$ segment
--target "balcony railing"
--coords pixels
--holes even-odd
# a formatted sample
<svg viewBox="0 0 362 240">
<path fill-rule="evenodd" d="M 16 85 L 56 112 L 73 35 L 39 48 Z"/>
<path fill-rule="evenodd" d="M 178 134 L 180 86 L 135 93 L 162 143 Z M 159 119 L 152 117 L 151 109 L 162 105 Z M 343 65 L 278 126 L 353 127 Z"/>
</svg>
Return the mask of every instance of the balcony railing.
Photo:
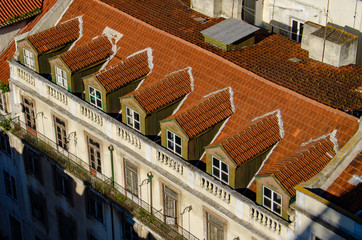
<svg viewBox="0 0 362 240">
<path fill-rule="evenodd" d="M 117 183 L 113 182 L 113 184 L 111 178 L 97 172 L 97 176 L 93 175 L 90 170 L 90 165 L 71 153 L 64 151 L 58 151 L 58 145 L 50 139 L 38 132 L 36 134 L 28 132 L 25 123 L 19 120 L 19 118 L 14 118 L 12 122 L 13 129 L 11 131 L 14 135 L 21 139 L 28 145 L 38 150 L 48 158 L 60 166 L 68 171 L 98 192 L 109 199 L 115 204 L 131 214 L 134 217 L 165 239 L 179 239 L 198 240 L 198 238 L 193 235 L 188 231 L 176 224 L 172 225 L 167 225 L 165 222 L 166 217 L 161 211 L 154 208 L 137 196 L 131 194 L 123 187 Z M 4 118 L 4 116 L 0 116 L 0 118 Z"/>
<path fill-rule="evenodd" d="M 189 186 L 190 193 L 193 193 L 198 199 L 202 195 L 206 199 L 210 199 L 214 208 L 223 209 L 227 216 L 231 219 L 235 219 L 235 211 L 237 207 L 243 211 L 236 211 L 238 220 L 242 220 L 253 226 L 253 231 L 264 231 L 273 236 L 285 235 L 294 230 L 290 223 L 278 216 L 274 216 L 270 212 L 231 188 L 164 148 L 157 143 L 151 140 L 124 124 L 113 118 L 86 102 L 73 95 L 55 84 L 23 66 L 14 60 L 9 60 L 14 70 L 11 76 L 12 82 L 16 87 L 22 88 L 26 87 L 33 94 L 37 97 L 43 97 L 63 108 L 64 111 L 78 119 L 81 124 L 91 124 L 93 128 L 97 130 L 100 138 L 108 137 L 108 142 L 126 153 L 130 155 L 137 154 L 137 159 L 143 158 L 141 163 L 152 169 L 154 164 L 160 172 L 171 173 L 172 182 L 180 181 Z M 77 159 L 73 159 L 73 155 L 69 155 L 69 158 L 86 169 L 89 169 L 89 165 L 83 166 L 84 162 Z M 273 224 L 268 225 L 271 219 L 279 224 L 276 228 L 272 227 L 265 228 L 265 218 L 268 226 L 272 226 Z M 133 198 L 139 205 L 150 212 L 149 208 L 138 202 L 137 198 Z M 56 91 L 48 92 L 44 91 L 49 87 Z M 262 221 L 255 221 L 255 219 L 262 217 Z M 158 219 L 165 221 L 163 216 L 158 217 Z M 156 209 L 153 213 L 155 215 L 159 213 Z M 60 97 L 57 92 L 65 95 Z M 119 190 L 124 195 L 128 195 L 123 191 Z M 256 212 L 250 209 L 258 210 Z"/>
</svg>

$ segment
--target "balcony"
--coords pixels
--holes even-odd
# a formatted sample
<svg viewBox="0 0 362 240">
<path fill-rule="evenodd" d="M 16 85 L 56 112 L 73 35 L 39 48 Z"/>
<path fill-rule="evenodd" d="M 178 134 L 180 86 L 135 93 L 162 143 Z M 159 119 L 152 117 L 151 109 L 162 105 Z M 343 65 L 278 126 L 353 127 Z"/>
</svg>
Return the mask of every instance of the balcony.
<svg viewBox="0 0 362 240">
<path fill-rule="evenodd" d="M 80 159 L 69 152 L 59 152 L 56 143 L 49 139 L 45 136 L 38 132 L 36 134 L 28 132 L 25 123 L 16 118 L 11 121 L 12 128 L 10 132 L 23 141 L 23 143 L 39 151 L 50 160 L 69 172 L 102 195 L 111 201 L 111 202 L 130 214 L 136 219 L 141 222 L 164 239 L 168 239 L 172 240 L 179 239 L 197 240 L 199 239 L 180 226 L 175 225 L 171 226 L 164 223 L 165 216 L 159 211 L 137 197 L 127 194 L 126 189 L 114 182 L 109 178 L 102 174 L 93 175 L 90 170 L 90 166 Z M 4 119 L 3 115 L 0 119 Z"/>
<path fill-rule="evenodd" d="M 108 144 L 112 144 L 116 148 L 121 149 L 124 154 L 132 156 L 152 171 L 167 177 L 170 181 L 182 183 L 188 189 L 181 189 L 193 196 L 195 206 L 201 207 L 205 205 L 210 206 L 218 210 L 231 221 L 238 222 L 241 229 L 248 229 L 252 232 L 265 232 L 265 237 L 278 238 L 293 233 L 293 225 L 247 198 L 181 158 L 129 127 L 63 89 L 55 84 L 23 66 L 14 60 L 8 61 L 13 69 L 10 82 L 17 88 L 23 89 L 36 98 L 60 109 L 71 118 L 76 119 L 72 124 L 81 124 L 86 127 L 91 127 L 94 134 Z M 84 161 L 69 153 L 69 159 L 89 174 L 89 166 Z M 132 200 L 145 210 L 149 216 L 151 211 L 148 205 L 137 198 Z M 39 132 L 37 136 L 40 141 L 46 142 L 52 149 L 56 149 L 55 143 L 44 137 Z M 114 187 L 123 199 L 127 194 L 123 188 L 114 182 Z M 103 184 L 111 186 L 110 178 L 104 175 L 96 175 L 101 178 Z M 154 209 L 152 217 L 164 221 L 164 216 Z M 90 174 L 88 182 L 92 182 L 95 177 Z M 196 234 L 202 239 L 202 231 Z M 144 211 L 138 210 L 142 212 L 141 216 L 146 216 Z M 198 239 L 190 236 L 185 239 Z M 187 235 L 183 229 L 180 234 Z M 112 192 L 113 188 L 109 188 L 108 192 Z M 109 197 L 115 198 L 116 193 Z"/>
</svg>

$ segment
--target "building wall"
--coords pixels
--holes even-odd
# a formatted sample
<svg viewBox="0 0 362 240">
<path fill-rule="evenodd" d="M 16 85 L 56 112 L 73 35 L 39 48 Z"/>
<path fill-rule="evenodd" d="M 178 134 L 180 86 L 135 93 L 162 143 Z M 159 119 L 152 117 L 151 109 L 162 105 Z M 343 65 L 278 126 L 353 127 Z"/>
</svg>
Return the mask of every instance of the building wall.
<svg viewBox="0 0 362 240">
<path fill-rule="evenodd" d="M 263 21 L 268 25 L 273 20 L 276 22 L 282 24 L 278 27 L 287 26 L 291 26 L 291 19 L 295 19 L 303 22 L 310 21 L 325 26 L 328 21 L 338 25 L 343 26 L 347 25 L 360 31 L 362 30 L 362 17 L 360 13 L 362 12 L 362 2 L 358 0 L 348 0 L 344 1 L 334 0 L 330 0 L 329 7 L 329 17 L 326 23 L 326 19 L 327 5 L 328 1 L 326 0 L 317 1 L 309 0 L 300 1 L 296 0 L 291 1 L 289 0 L 264 0 Z"/>
<path fill-rule="evenodd" d="M 102 175 L 96 174 L 100 179 L 104 175 L 110 178 L 112 174 L 111 157 L 108 147 L 112 144 L 114 148 L 113 156 L 114 172 L 114 178 L 117 185 L 125 187 L 125 172 L 124 159 L 131 161 L 138 167 L 137 174 L 137 181 L 139 188 L 139 198 L 151 205 L 150 188 L 151 184 L 143 181 L 148 179 L 147 174 L 152 174 L 152 203 L 154 208 L 164 214 L 164 186 L 166 186 L 177 194 L 177 205 L 176 214 L 178 224 L 200 239 L 206 239 L 207 227 L 205 217 L 205 212 L 216 216 L 224 222 L 225 239 L 233 239 L 237 237 L 247 239 L 253 237 L 260 239 L 276 238 L 281 239 L 293 239 L 293 228 L 281 218 L 275 217 L 253 202 L 230 188 L 219 183 L 207 174 L 189 164 L 142 135 L 137 133 L 118 121 L 99 110 L 90 106 L 70 93 L 36 74 L 16 62 L 11 62 L 13 69 L 11 76 L 11 88 L 13 92 L 14 104 L 20 103 L 21 96 L 27 94 L 36 101 L 36 113 L 44 112 L 38 115 L 37 120 L 38 131 L 54 141 L 55 135 L 51 116 L 55 114 L 67 119 L 67 133 L 76 132 L 76 142 L 73 134 L 69 142 L 69 152 L 76 155 L 82 160 L 81 164 L 89 165 L 89 158 L 87 146 L 87 136 L 93 136 L 100 144 L 102 167 Z M 269 216 L 273 224 L 268 227 L 256 216 Z M 181 214 L 188 206 L 192 206 L 192 211 Z M 58 92 L 56 98 L 50 93 L 54 90 Z M 13 116 L 17 115 L 24 121 L 24 115 L 20 113 Z M 47 91 L 51 87 L 52 91 Z"/>
<path fill-rule="evenodd" d="M 296 227 L 297 233 L 300 239 L 308 239 L 313 236 L 317 236 L 321 239 L 348 239 L 352 236 L 358 239 L 360 238 L 362 231 L 362 225 L 352 218 L 348 217 L 348 213 L 336 210 L 331 207 L 331 203 L 316 195 L 298 186 L 295 208 L 296 210 L 296 220 L 297 224 Z"/>
</svg>

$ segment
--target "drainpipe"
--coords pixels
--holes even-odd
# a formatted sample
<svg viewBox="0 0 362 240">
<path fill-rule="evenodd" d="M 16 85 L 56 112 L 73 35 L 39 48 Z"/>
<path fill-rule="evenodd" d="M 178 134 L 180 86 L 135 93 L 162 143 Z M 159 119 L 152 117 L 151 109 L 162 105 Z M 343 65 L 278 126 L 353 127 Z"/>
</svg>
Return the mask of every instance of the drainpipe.
<svg viewBox="0 0 362 240">
<path fill-rule="evenodd" d="M 147 176 L 149 180 L 150 186 L 150 205 L 151 207 L 150 212 L 152 216 L 153 210 L 153 206 L 152 191 L 152 179 L 153 177 L 152 172 L 148 172 L 150 173 L 147 173 Z"/>
<path fill-rule="evenodd" d="M 113 145 L 109 145 L 111 146 L 108 146 L 108 150 L 110 151 L 111 167 L 111 174 L 112 174 L 111 176 L 111 181 L 113 189 L 114 187 L 114 175 L 113 160 L 113 153 L 114 149 Z"/>
</svg>

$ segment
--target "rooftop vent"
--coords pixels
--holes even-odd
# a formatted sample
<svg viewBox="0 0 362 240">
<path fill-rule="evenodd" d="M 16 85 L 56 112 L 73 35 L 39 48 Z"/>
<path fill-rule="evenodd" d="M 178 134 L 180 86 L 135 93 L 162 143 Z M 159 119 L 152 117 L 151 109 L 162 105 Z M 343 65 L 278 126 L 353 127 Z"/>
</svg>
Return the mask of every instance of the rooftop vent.
<svg viewBox="0 0 362 240">
<path fill-rule="evenodd" d="M 288 60 L 295 63 L 303 62 L 303 59 L 297 58 L 298 57 L 294 57 L 289 59 Z"/>
<path fill-rule="evenodd" d="M 234 50 L 243 47 L 253 45 L 255 42 L 255 33 L 259 28 L 245 22 L 235 19 L 230 18 L 200 32 L 204 36 L 204 41 L 216 46 L 226 51 L 230 50 Z"/>
</svg>

